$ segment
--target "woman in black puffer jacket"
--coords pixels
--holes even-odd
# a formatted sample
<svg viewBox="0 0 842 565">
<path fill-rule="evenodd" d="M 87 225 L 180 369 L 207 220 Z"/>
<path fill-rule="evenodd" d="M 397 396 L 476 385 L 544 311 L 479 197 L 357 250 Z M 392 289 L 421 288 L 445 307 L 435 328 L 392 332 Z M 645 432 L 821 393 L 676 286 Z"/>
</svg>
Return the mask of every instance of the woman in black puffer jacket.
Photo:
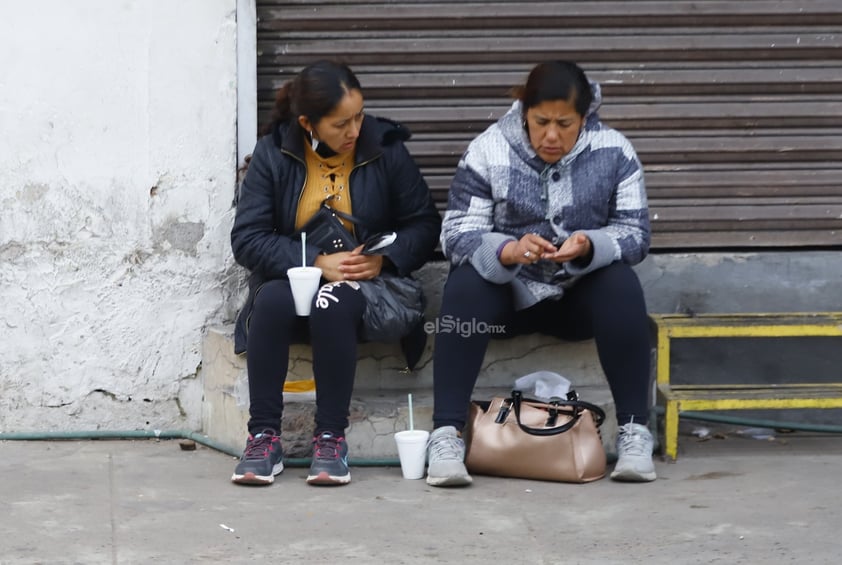
<svg viewBox="0 0 842 565">
<path fill-rule="evenodd" d="M 357 342 L 384 337 L 372 323 L 373 307 L 389 298 L 382 295 L 396 278 L 412 287 L 409 275 L 432 256 L 442 224 L 427 185 L 404 143 L 410 135 L 406 128 L 388 120 L 364 115 L 361 85 L 348 66 L 323 60 L 307 67 L 279 90 L 270 126 L 258 142 L 238 196 L 236 219 L 230 236 L 235 260 L 250 271 L 249 297 L 236 322 L 235 352 L 246 352 L 250 394 L 249 440 L 231 480 L 237 483 L 269 484 L 283 468 L 280 429 L 289 345 L 295 342 L 311 342 L 317 401 L 313 457 L 308 482 L 312 484 L 345 484 L 350 481 L 345 436 L 355 372 Z M 358 242 L 382 232 L 395 231 L 396 240 L 378 255 L 362 255 L 359 248 L 330 254 L 309 243 L 304 251 L 297 233 L 327 199 L 335 209 L 353 216 L 357 222 L 342 221 Z M 296 316 L 286 270 L 301 265 L 303 255 L 308 265 L 321 268 L 323 281 L 307 318 Z M 403 340 L 410 367 L 416 361 L 425 336 L 420 322 L 423 311 L 423 299 L 408 311 L 416 315 L 388 337 Z"/>
</svg>

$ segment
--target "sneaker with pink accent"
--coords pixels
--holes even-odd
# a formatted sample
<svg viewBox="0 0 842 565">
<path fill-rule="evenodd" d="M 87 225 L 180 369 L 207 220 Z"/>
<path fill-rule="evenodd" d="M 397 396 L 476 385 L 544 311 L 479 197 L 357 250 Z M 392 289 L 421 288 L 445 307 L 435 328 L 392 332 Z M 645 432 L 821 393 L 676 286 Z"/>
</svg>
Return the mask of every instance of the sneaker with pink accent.
<svg viewBox="0 0 842 565">
<path fill-rule="evenodd" d="M 246 447 L 232 476 L 231 481 L 238 484 L 255 485 L 267 485 L 273 483 L 275 475 L 280 474 L 283 470 L 283 453 L 280 438 L 274 430 L 266 429 L 260 433 L 249 436 Z"/>
<path fill-rule="evenodd" d="M 307 482 L 312 485 L 344 485 L 350 483 L 350 473 L 348 463 L 348 447 L 344 437 L 337 436 L 331 432 L 323 432 L 313 438 L 313 454 Z"/>
</svg>

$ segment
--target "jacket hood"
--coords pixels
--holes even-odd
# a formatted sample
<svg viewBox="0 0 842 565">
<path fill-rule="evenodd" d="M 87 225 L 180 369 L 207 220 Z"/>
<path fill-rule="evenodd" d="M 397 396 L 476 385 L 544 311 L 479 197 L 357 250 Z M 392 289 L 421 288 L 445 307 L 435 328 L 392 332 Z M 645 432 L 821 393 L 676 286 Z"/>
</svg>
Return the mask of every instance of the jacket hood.
<svg viewBox="0 0 842 565">
<path fill-rule="evenodd" d="M 515 100 L 509 110 L 497 123 L 504 138 L 518 156 L 536 170 L 543 171 L 548 165 L 537 154 L 531 145 L 524 125 L 522 104 L 519 100 Z M 589 81 L 591 88 L 593 99 L 586 113 L 584 126 L 572 150 L 562 158 L 560 164 L 564 165 L 574 159 L 588 144 L 588 132 L 598 129 L 601 125 L 597 111 L 602 102 L 601 89 L 600 84 L 594 81 Z"/>
</svg>

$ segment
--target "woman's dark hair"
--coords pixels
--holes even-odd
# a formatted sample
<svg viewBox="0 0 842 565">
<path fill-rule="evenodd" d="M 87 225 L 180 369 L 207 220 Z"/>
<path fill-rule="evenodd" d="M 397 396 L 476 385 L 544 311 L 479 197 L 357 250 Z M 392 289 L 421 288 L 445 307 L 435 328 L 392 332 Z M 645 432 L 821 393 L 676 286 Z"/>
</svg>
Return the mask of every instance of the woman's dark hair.
<svg viewBox="0 0 842 565">
<path fill-rule="evenodd" d="M 311 123 L 316 123 L 335 108 L 349 90 L 361 90 L 360 82 L 347 65 L 322 59 L 304 68 L 292 79 L 286 82 L 277 92 L 274 106 L 270 115 L 269 123 L 263 129 L 263 134 L 269 133 L 280 123 L 301 115 L 306 116 Z"/>
<path fill-rule="evenodd" d="M 583 70 L 576 63 L 565 61 L 551 61 L 538 64 L 532 69 L 525 84 L 511 89 L 512 96 L 521 101 L 524 113 L 529 109 L 545 101 L 552 100 L 573 100 L 575 110 L 581 117 L 585 117 L 594 97 L 589 82 Z"/>
</svg>

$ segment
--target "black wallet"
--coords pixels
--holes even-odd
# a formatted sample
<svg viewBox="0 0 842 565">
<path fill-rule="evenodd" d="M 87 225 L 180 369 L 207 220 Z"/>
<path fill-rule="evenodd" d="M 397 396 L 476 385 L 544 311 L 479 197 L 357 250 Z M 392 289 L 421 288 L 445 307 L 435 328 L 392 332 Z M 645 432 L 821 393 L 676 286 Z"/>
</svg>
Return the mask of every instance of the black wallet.
<svg viewBox="0 0 842 565">
<path fill-rule="evenodd" d="M 356 218 L 332 208 L 324 201 L 318 210 L 306 224 L 294 234 L 293 238 L 300 238 L 301 233 L 306 232 L 306 242 L 320 248 L 322 252 L 329 254 L 344 251 L 351 251 L 358 246 L 356 239 L 352 233 L 348 231 L 342 223 L 340 217 L 357 224 Z"/>
</svg>

